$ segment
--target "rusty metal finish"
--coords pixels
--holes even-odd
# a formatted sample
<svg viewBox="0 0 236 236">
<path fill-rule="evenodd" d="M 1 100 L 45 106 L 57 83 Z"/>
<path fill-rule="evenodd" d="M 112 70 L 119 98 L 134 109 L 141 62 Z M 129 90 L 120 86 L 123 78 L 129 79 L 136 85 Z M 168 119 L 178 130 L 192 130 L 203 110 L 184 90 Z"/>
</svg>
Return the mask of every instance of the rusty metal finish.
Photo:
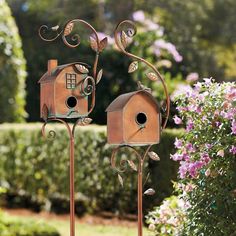
<svg viewBox="0 0 236 236">
<path fill-rule="evenodd" d="M 143 206 L 142 202 L 143 194 L 150 195 L 152 195 L 156 192 L 152 189 L 149 189 L 144 192 L 143 193 L 143 188 L 149 176 L 149 174 L 143 184 L 143 172 L 144 164 L 147 159 L 147 158 L 151 158 L 153 160 L 158 161 L 159 159 L 157 154 L 153 152 L 150 152 L 152 145 L 149 145 L 141 156 L 138 151 L 134 148 L 136 147 L 130 146 L 125 145 L 123 146 L 119 146 L 114 149 L 112 153 L 111 160 L 111 165 L 118 173 L 118 177 L 119 181 L 122 186 L 124 185 L 123 179 L 120 173 L 124 173 L 127 169 L 128 167 L 132 169 L 133 171 L 137 172 L 138 178 L 138 189 L 137 193 L 138 203 L 138 236 L 142 236 L 143 234 L 142 228 L 143 222 L 143 211 L 142 206 Z M 134 153 L 136 158 L 136 163 L 131 160 L 126 159 L 128 160 L 121 159 L 120 162 L 117 162 L 117 157 L 118 151 L 123 148 L 127 148 L 131 149 L 132 153 Z"/>
<path fill-rule="evenodd" d="M 135 35 L 137 31 L 135 24 L 131 21 L 129 20 L 125 20 L 120 23 L 117 26 L 115 30 L 114 36 L 115 38 L 115 42 L 118 48 L 126 55 L 130 57 L 135 60 L 130 65 L 128 71 L 130 73 L 132 73 L 138 69 L 138 63 L 141 62 L 145 64 L 153 70 L 149 72 L 146 75 L 150 80 L 155 81 L 160 80 L 164 89 L 164 91 L 166 99 L 166 108 L 164 108 L 166 114 L 165 115 L 165 119 L 162 125 L 162 130 L 165 128 L 167 123 L 170 111 L 170 99 L 168 93 L 167 87 L 165 82 L 164 79 L 160 73 L 151 63 L 140 57 L 126 51 L 126 48 L 129 44 L 131 40 Z"/>
<path fill-rule="evenodd" d="M 46 127 L 48 123 L 53 122 L 57 122 L 61 123 L 65 126 L 69 136 L 70 144 L 70 194 L 70 236 L 75 236 L 75 199 L 74 180 L 74 154 L 75 134 L 76 125 L 83 126 L 87 125 L 91 123 L 92 119 L 88 118 L 80 118 L 72 125 L 70 125 L 65 121 L 61 119 L 56 118 L 54 119 L 50 119 L 46 120 L 42 127 L 42 135 L 46 138 L 55 138 L 56 136 L 56 131 L 52 130 L 49 131 L 47 136 L 46 131 Z"/>
</svg>

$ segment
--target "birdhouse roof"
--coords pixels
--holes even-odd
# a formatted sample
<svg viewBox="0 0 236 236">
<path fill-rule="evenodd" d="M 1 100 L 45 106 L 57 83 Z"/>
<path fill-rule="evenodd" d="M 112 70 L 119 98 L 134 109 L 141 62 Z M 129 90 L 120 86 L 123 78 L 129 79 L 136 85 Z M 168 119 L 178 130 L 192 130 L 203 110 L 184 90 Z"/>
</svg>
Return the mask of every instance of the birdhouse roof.
<svg viewBox="0 0 236 236">
<path fill-rule="evenodd" d="M 128 93 L 124 94 L 123 94 L 119 96 L 107 107 L 106 112 L 118 111 L 123 109 L 132 97 L 137 94 L 140 93 L 147 95 L 154 104 L 159 108 L 158 104 L 154 97 L 153 97 L 151 93 L 145 90 L 139 90 L 137 91 Z"/>
<path fill-rule="evenodd" d="M 82 65 L 86 67 L 86 68 L 90 68 L 91 67 L 87 64 L 82 62 L 73 62 L 75 63 L 71 63 L 57 66 L 49 75 L 48 71 L 42 76 L 38 82 L 39 83 L 50 80 L 52 80 L 56 79 L 56 78 L 62 70 L 66 68 L 66 67 L 78 65 Z M 79 71 L 75 68 L 77 67 L 74 67 L 75 71 Z"/>
</svg>

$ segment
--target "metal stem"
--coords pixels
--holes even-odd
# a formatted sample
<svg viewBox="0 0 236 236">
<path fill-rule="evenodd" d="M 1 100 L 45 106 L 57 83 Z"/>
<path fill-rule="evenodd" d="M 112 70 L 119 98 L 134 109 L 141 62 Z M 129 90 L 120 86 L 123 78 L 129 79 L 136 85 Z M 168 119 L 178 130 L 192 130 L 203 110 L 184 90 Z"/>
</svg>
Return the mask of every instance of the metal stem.
<svg viewBox="0 0 236 236">
<path fill-rule="evenodd" d="M 70 236 L 75 236 L 75 204 L 74 200 L 75 200 L 74 194 L 75 196 L 74 189 L 74 137 L 73 134 L 70 138 Z"/>
<path fill-rule="evenodd" d="M 142 236 L 143 235 L 142 231 L 143 219 L 142 200 L 143 185 L 142 182 L 142 169 L 143 165 L 142 160 L 140 160 L 138 172 L 138 236 Z"/>
</svg>

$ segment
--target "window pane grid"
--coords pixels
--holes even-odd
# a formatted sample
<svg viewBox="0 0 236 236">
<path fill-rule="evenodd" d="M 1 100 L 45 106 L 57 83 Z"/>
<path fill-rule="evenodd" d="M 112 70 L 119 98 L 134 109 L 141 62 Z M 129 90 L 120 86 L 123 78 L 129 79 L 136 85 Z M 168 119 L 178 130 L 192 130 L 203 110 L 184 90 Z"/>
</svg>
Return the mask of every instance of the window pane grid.
<svg viewBox="0 0 236 236">
<path fill-rule="evenodd" d="M 68 89 L 72 89 L 76 88 L 76 74 L 72 74 L 66 73 L 66 88 Z"/>
</svg>

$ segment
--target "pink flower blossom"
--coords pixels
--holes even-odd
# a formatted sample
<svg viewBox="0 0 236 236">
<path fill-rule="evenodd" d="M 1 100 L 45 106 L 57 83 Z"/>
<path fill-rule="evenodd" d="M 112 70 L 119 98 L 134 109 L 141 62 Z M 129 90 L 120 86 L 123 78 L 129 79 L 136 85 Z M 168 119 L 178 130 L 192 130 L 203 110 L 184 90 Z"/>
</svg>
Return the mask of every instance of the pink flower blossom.
<svg viewBox="0 0 236 236">
<path fill-rule="evenodd" d="M 208 164 L 211 160 L 208 153 L 203 153 L 201 156 L 201 161 L 206 164 Z"/>
<path fill-rule="evenodd" d="M 234 86 L 230 87 L 228 91 L 227 90 L 226 99 L 227 99 L 231 101 L 236 101 L 236 87 L 232 87 Z"/>
<path fill-rule="evenodd" d="M 177 149 L 180 149 L 183 145 L 183 144 L 182 140 L 178 139 L 179 138 L 175 138 L 175 140 L 174 144 Z"/>
<path fill-rule="evenodd" d="M 171 153 L 170 158 L 175 161 L 179 161 L 183 159 L 183 155 L 176 153 L 172 155 Z"/>
<path fill-rule="evenodd" d="M 192 120 L 190 118 L 187 122 L 186 129 L 187 132 L 191 131 L 194 127 L 194 124 Z"/>
<path fill-rule="evenodd" d="M 188 74 L 186 78 L 187 81 L 190 82 L 194 82 L 198 80 L 199 78 L 199 74 L 195 72 L 191 72 L 193 73 Z"/>
<path fill-rule="evenodd" d="M 176 48 L 173 44 L 162 39 L 159 39 L 155 41 L 153 47 L 154 45 L 154 52 L 156 48 L 157 49 L 160 49 L 158 50 L 162 49 L 167 50 L 173 57 L 176 62 L 180 62 L 184 59 L 183 58 L 179 53 Z"/>
<path fill-rule="evenodd" d="M 145 19 L 145 15 L 143 11 L 141 10 L 134 12 L 132 15 L 133 20 L 139 22 L 143 22 Z"/>
<path fill-rule="evenodd" d="M 196 150 L 196 148 L 190 143 L 189 143 L 185 146 L 187 150 L 187 151 L 191 152 L 195 152 Z"/>
<path fill-rule="evenodd" d="M 182 122 L 181 118 L 179 118 L 176 114 L 173 118 L 173 119 L 175 123 L 175 124 L 180 125 L 178 124 L 182 124 Z"/>
<path fill-rule="evenodd" d="M 207 149 L 213 148 L 211 147 L 214 145 L 211 144 L 206 143 L 205 146 Z"/>
<path fill-rule="evenodd" d="M 236 134 L 236 120 L 233 120 L 231 124 L 231 129 L 233 134 Z"/>
<path fill-rule="evenodd" d="M 229 151 L 231 151 L 229 152 L 235 155 L 236 153 L 236 146 L 232 145 Z"/>
<path fill-rule="evenodd" d="M 208 86 L 212 84 L 212 78 L 203 78 L 204 81 L 206 86 Z"/>
</svg>

